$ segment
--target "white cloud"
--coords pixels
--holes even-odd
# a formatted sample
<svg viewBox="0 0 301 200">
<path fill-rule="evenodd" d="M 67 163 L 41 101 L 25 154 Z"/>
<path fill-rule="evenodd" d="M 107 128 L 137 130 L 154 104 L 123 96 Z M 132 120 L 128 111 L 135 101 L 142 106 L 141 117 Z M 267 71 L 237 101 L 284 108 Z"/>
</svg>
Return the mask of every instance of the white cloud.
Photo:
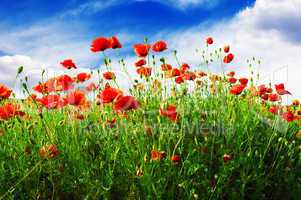
<svg viewBox="0 0 301 200">
<path fill-rule="evenodd" d="M 248 71 L 248 67 L 246 63 L 246 59 L 254 56 L 262 60 L 262 64 L 259 70 L 264 76 L 267 75 L 267 79 L 275 79 L 282 82 L 287 82 L 287 87 L 296 97 L 301 98 L 301 92 L 300 88 L 301 82 L 299 75 L 301 72 L 301 61 L 299 58 L 301 50 L 301 35 L 300 30 L 301 14 L 301 1 L 293 0 L 257 0 L 254 6 L 247 8 L 239 13 L 232 19 L 208 26 L 202 25 L 168 35 L 164 34 L 158 34 L 156 39 L 166 38 L 169 43 L 170 49 L 177 49 L 180 57 L 183 62 L 188 62 L 195 66 L 200 62 L 200 56 L 195 55 L 195 50 L 204 44 L 204 38 L 210 35 L 214 37 L 215 43 L 221 46 L 225 44 L 230 44 L 233 52 L 236 55 L 235 62 L 227 68 L 227 70 L 236 69 L 244 76 Z M 101 59 L 99 55 L 93 54 L 89 51 L 90 38 L 79 38 L 79 35 L 85 35 L 86 31 L 79 23 L 74 30 L 74 24 L 68 24 L 61 22 L 55 22 L 45 23 L 45 22 L 29 27 L 24 30 L 18 30 L 6 31 L 5 27 L 0 27 L 0 49 L 6 52 L 17 52 L 15 53 L 29 56 L 23 56 L 0 57 L 0 81 L 12 85 L 18 66 L 23 65 L 26 70 L 40 69 L 41 65 L 54 70 L 60 70 L 59 62 L 63 59 L 70 57 L 74 59 L 77 64 L 89 67 L 89 63 Z M 185 5 L 193 5 L 199 3 L 203 3 L 206 1 L 184 1 L 179 0 L 179 6 L 181 2 Z M 123 33 L 121 41 L 125 41 L 135 37 L 127 37 L 127 33 Z M 279 71 L 278 69 L 288 66 L 288 81 L 286 81 L 287 74 L 285 69 Z M 127 58 L 128 63 L 133 63 L 133 58 Z M 133 71 L 133 66 L 127 65 Z"/>
<path fill-rule="evenodd" d="M 225 44 L 230 44 L 232 49 L 236 56 L 235 62 L 231 65 L 229 65 L 228 70 L 235 69 L 245 75 L 248 71 L 248 66 L 246 62 L 247 58 L 251 58 L 254 56 L 263 62 L 259 70 L 263 76 L 265 80 L 274 79 L 276 81 L 287 82 L 287 87 L 296 97 L 301 98 L 301 93 L 300 89 L 301 81 L 299 75 L 301 72 L 301 62 L 299 54 L 301 51 L 301 43 L 293 42 L 289 36 L 296 32 L 295 27 L 299 27 L 301 23 L 301 7 L 301 1 L 288 0 L 284 1 L 280 0 L 258 0 L 253 7 L 248 8 L 242 11 L 229 21 L 223 21 L 210 27 L 194 27 L 188 30 L 184 30 L 179 33 L 169 35 L 171 48 L 179 50 L 179 55 L 186 61 L 195 64 L 200 63 L 200 56 L 196 56 L 195 49 L 200 47 L 204 43 L 204 39 L 208 36 L 213 36 L 216 41 L 221 47 Z M 285 67 L 288 67 L 288 75 L 286 72 Z M 288 28 L 287 25 L 288 22 L 292 23 Z M 301 39 L 301 33 L 296 35 Z M 286 27 L 284 30 L 282 27 Z"/>
</svg>

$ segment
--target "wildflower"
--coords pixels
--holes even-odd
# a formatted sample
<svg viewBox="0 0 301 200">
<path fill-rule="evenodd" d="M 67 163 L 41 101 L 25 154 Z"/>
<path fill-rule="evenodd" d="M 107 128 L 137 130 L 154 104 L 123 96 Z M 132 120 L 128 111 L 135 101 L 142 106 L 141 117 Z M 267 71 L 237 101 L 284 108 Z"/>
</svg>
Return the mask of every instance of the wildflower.
<svg viewBox="0 0 301 200">
<path fill-rule="evenodd" d="M 183 76 L 178 76 L 177 78 L 176 76 L 175 82 L 178 84 L 180 84 L 184 82 L 184 80 Z"/>
<path fill-rule="evenodd" d="M 39 151 L 39 155 L 43 158 L 53 158 L 57 157 L 59 152 L 56 146 L 57 145 L 51 144 L 49 145 L 45 145 L 41 147 Z"/>
<path fill-rule="evenodd" d="M 118 89 L 113 88 L 108 84 L 107 83 L 103 91 L 97 96 L 100 100 L 101 103 L 110 103 L 114 101 L 118 96 L 122 96 L 123 92 Z"/>
<path fill-rule="evenodd" d="M 137 56 L 140 57 L 146 57 L 148 54 L 149 50 L 151 47 L 150 45 L 146 44 L 137 44 L 135 45 L 134 46 L 134 50 Z"/>
<path fill-rule="evenodd" d="M 161 52 L 167 49 L 167 45 L 166 42 L 161 40 L 162 41 L 159 41 L 153 44 L 152 49 L 154 52 Z"/>
<path fill-rule="evenodd" d="M 290 111 L 286 111 L 288 112 L 283 113 L 282 118 L 288 122 L 291 122 L 297 119 L 296 115 L 295 117 L 294 114 Z"/>
<path fill-rule="evenodd" d="M 111 48 L 111 44 L 112 45 L 110 40 L 106 38 L 102 37 L 99 37 L 92 41 L 91 48 L 90 50 L 93 52 L 101 52 L 106 50 L 107 49 Z"/>
<path fill-rule="evenodd" d="M 229 53 L 230 49 L 230 47 L 231 46 L 227 45 L 226 46 L 225 45 L 223 49 L 225 53 Z"/>
<path fill-rule="evenodd" d="M 89 92 L 96 90 L 98 88 L 98 84 L 97 86 L 96 84 L 92 82 L 93 83 L 91 83 L 85 87 L 85 90 Z"/>
<path fill-rule="evenodd" d="M 82 73 L 77 74 L 76 78 L 77 82 L 84 82 L 90 79 L 91 78 L 91 74 L 85 73 L 84 72 Z"/>
<path fill-rule="evenodd" d="M 1 99 L 5 99 L 9 98 L 12 92 L 12 90 L 5 86 L 6 85 L 0 84 L 0 101 Z"/>
<path fill-rule="evenodd" d="M 183 73 L 190 69 L 190 67 L 187 63 L 183 63 L 180 67 L 182 73 Z"/>
<path fill-rule="evenodd" d="M 72 68 L 77 69 L 76 65 L 75 64 L 72 59 L 67 59 L 59 63 L 61 64 L 61 65 L 67 69 L 71 69 Z"/>
<path fill-rule="evenodd" d="M 162 72 L 163 71 L 167 71 L 172 69 L 172 66 L 169 64 L 162 64 L 161 67 Z"/>
<path fill-rule="evenodd" d="M 122 48 L 122 46 L 120 42 L 119 41 L 116 36 L 113 36 L 109 39 L 108 39 L 110 43 L 110 48 L 114 49 L 121 48 Z"/>
<path fill-rule="evenodd" d="M 207 45 L 209 45 L 213 44 L 213 38 L 212 37 L 208 37 L 206 40 Z"/>
<path fill-rule="evenodd" d="M 246 78 L 240 78 L 239 80 L 240 84 L 245 85 L 249 84 L 248 83 L 248 79 Z"/>
<path fill-rule="evenodd" d="M 176 107 L 173 105 L 168 105 L 166 109 L 160 108 L 160 115 L 163 116 L 164 116 L 175 122 L 176 120 L 177 122 L 178 116 L 178 112 L 177 114 Z"/>
<path fill-rule="evenodd" d="M 135 66 L 138 67 L 144 66 L 146 64 L 146 60 L 145 59 L 142 59 L 138 60 L 136 63 L 135 61 Z"/>
<path fill-rule="evenodd" d="M 137 69 L 137 73 L 141 76 L 147 77 L 151 76 L 151 72 L 152 68 L 148 67 L 141 67 Z"/>
<path fill-rule="evenodd" d="M 227 154 L 224 154 L 223 159 L 224 163 L 226 163 L 232 160 L 232 159 L 231 155 Z"/>
<path fill-rule="evenodd" d="M 267 101 L 268 100 L 270 95 L 268 94 L 262 94 L 261 97 L 261 99 Z M 273 98 L 272 96 L 271 100 Z"/>
<path fill-rule="evenodd" d="M 65 100 L 60 97 L 60 95 L 54 94 L 49 94 L 51 95 L 43 96 L 39 101 L 42 105 L 48 109 L 55 109 L 64 107 L 67 103 Z"/>
<path fill-rule="evenodd" d="M 167 71 L 166 77 L 169 78 L 176 77 L 181 75 L 181 71 L 179 69 L 175 68 L 172 69 Z"/>
<path fill-rule="evenodd" d="M 269 108 L 269 112 L 273 114 L 278 114 L 279 110 L 279 107 L 277 106 L 272 106 Z"/>
<path fill-rule="evenodd" d="M 230 77 L 228 80 L 229 83 L 233 84 L 237 82 L 237 79 L 233 77 Z"/>
<path fill-rule="evenodd" d="M 192 81 L 196 79 L 196 76 L 194 72 L 187 72 L 183 74 L 184 78 L 187 80 L 191 80 Z"/>
<path fill-rule="evenodd" d="M 56 86 L 55 84 L 54 87 L 55 91 L 66 91 L 73 88 L 73 84 L 74 80 L 69 76 L 65 74 L 66 75 L 62 75 L 55 78 L 56 82 Z"/>
<path fill-rule="evenodd" d="M 8 103 L 2 106 L 0 106 L 0 120 L 6 120 L 16 116 L 24 116 L 25 114 L 24 112 L 20 111 L 20 106 L 18 105 L 13 105 L 12 103 Z"/>
<path fill-rule="evenodd" d="M 197 75 L 202 78 L 203 77 L 207 76 L 208 75 L 204 72 L 202 71 L 198 71 L 200 72 L 197 72 Z"/>
<path fill-rule="evenodd" d="M 230 89 L 230 93 L 232 94 L 237 95 L 241 94 L 245 88 L 245 85 L 237 84 L 238 85 L 233 85 Z"/>
<path fill-rule="evenodd" d="M 86 99 L 85 94 L 83 91 L 79 90 L 74 90 L 76 91 L 73 91 L 67 94 L 65 98 L 68 104 L 76 106 L 84 105 L 86 103 Z"/>
<path fill-rule="evenodd" d="M 224 57 L 224 63 L 228 63 L 232 62 L 233 58 L 234 60 L 234 55 L 231 53 L 230 53 Z"/>
<path fill-rule="evenodd" d="M 109 80 L 115 80 L 116 78 L 115 74 L 114 73 L 114 72 L 107 71 L 109 72 L 104 72 L 103 75 L 104 79 Z"/>
<path fill-rule="evenodd" d="M 279 95 L 291 94 L 290 95 L 292 94 L 288 91 L 286 89 L 285 91 L 284 84 L 283 83 L 277 85 L 276 83 L 275 88 L 276 90 Z"/>
<path fill-rule="evenodd" d="M 274 102 L 279 101 L 281 97 L 279 96 L 277 95 L 279 94 L 272 94 L 268 95 L 268 97 L 269 101 Z"/>
<path fill-rule="evenodd" d="M 226 76 L 233 77 L 235 76 L 235 73 L 236 72 L 232 71 L 226 74 L 228 75 Z"/>
<path fill-rule="evenodd" d="M 174 154 L 171 158 L 171 161 L 177 164 L 179 164 L 181 161 L 181 156 L 177 154 L 175 156 Z"/>
<path fill-rule="evenodd" d="M 118 98 L 115 103 L 114 106 L 114 110 L 117 111 L 127 111 L 133 109 L 137 109 L 139 106 L 139 104 L 134 97 L 130 96 L 123 96 L 119 98 Z"/>
<path fill-rule="evenodd" d="M 165 159 L 166 155 L 166 153 L 167 152 L 163 151 L 152 150 L 151 152 L 151 156 L 152 160 L 157 161 L 157 160 L 161 160 Z"/>
</svg>

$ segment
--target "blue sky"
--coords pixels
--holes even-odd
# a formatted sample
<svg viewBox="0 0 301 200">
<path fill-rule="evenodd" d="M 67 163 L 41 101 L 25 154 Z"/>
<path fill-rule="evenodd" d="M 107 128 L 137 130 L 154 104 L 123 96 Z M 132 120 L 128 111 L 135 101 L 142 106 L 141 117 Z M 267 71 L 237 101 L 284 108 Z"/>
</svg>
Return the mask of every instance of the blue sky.
<svg viewBox="0 0 301 200">
<path fill-rule="evenodd" d="M 286 82 L 289 89 L 301 99 L 301 92 L 300 88 L 301 60 L 299 59 L 301 50 L 301 1 L 291 0 L 91 0 L 87 1 L 81 0 L 24 0 L 20 1 L 0 0 L 0 82 L 13 86 L 15 74 L 18 66 L 23 65 L 25 70 L 35 82 L 42 68 L 54 71 L 61 71 L 60 61 L 67 58 L 72 58 L 79 67 L 78 71 L 98 67 L 102 57 L 98 54 L 92 54 L 89 49 L 91 41 L 96 37 L 117 35 L 124 46 L 120 51 L 108 51 L 109 56 L 123 56 L 129 64 L 129 70 L 135 59 L 132 47 L 134 43 L 142 42 L 145 36 L 152 42 L 161 39 L 167 40 L 169 49 L 166 53 L 166 56 L 170 55 L 173 49 L 177 49 L 183 62 L 186 62 L 193 66 L 197 66 L 200 60 L 194 49 L 202 47 L 205 37 L 214 36 L 215 44 L 221 46 L 229 43 L 236 59 L 226 70 L 235 70 L 244 76 L 248 73 L 246 60 L 254 56 L 262 61 L 262 65 L 255 69 L 262 74 L 262 81 L 271 82 Z M 213 65 L 212 71 L 216 70 Z"/>
<path fill-rule="evenodd" d="M 21 30 L 42 23 L 51 23 L 56 20 L 62 22 L 62 29 L 66 28 L 71 29 L 67 31 L 73 32 L 73 28 L 82 31 L 72 36 L 76 39 L 88 39 L 102 35 L 108 36 L 117 34 L 121 32 L 130 33 L 134 33 L 137 41 L 141 40 L 145 37 L 150 37 L 159 32 L 164 32 L 169 33 L 198 25 L 202 23 L 214 23 L 219 20 L 230 18 L 235 15 L 238 11 L 243 10 L 246 6 L 250 6 L 255 2 L 250 0 L 234 0 L 211 0 L 199 1 L 193 0 L 168 1 L 128 0 L 92 0 L 88 1 L 78 0 L 63 1 L 59 0 L 44 1 L 38 0 L 13 1 L 9 0 L 1 0 L 0 14 L 1 24 L 5 24 L 8 30 Z M 19 53 L 21 52 L 6 52 L 10 54 Z M 1 47 L 0 51 L 5 52 Z"/>
</svg>

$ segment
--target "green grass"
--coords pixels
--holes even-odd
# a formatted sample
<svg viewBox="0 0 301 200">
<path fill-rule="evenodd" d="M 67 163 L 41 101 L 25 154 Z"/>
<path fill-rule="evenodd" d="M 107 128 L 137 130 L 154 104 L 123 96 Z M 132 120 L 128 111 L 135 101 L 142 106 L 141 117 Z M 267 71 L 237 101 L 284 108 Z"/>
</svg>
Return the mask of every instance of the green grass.
<svg viewBox="0 0 301 200">
<path fill-rule="evenodd" d="M 223 75 L 222 81 L 214 82 L 217 92 L 213 92 L 208 88 L 214 83 L 203 80 L 203 85 L 196 85 L 193 91 L 187 92 L 188 85 L 175 86 L 174 95 L 168 97 L 169 86 L 155 91 L 151 88 L 152 78 L 147 81 L 145 90 L 131 90 L 131 94 L 135 96 L 140 104 L 139 109 L 127 111 L 127 117 L 123 117 L 114 112 L 111 104 L 98 105 L 93 101 L 90 108 L 84 111 L 74 106 L 67 106 L 62 109 L 54 110 L 43 109 L 42 114 L 37 111 L 42 107 L 33 102 L 14 100 L 2 100 L 1 105 L 12 101 L 20 104 L 26 116 L 0 121 L 0 129 L 4 133 L 0 138 L 0 199 L 298 199 L 301 194 L 301 138 L 295 137 L 299 129 L 298 120 L 287 124 L 280 116 L 275 116 L 267 111 L 270 103 L 262 104 L 260 98 L 252 96 L 247 90 L 237 96 L 229 93 L 230 84 L 226 82 Z M 179 119 L 175 123 L 158 113 L 163 104 L 176 104 Z M 55 144 L 60 152 L 55 158 L 43 158 L 38 154 L 41 147 L 48 144 Z M 150 158 L 152 149 L 166 152 L 166 159 L 154 161 Z M 169 159 L 176 154 L 181 155 L 181 163 L 175 163 Z M 78 112 L 86 117 L 82 120 L 75 119 L 73 115 Z M 223 159 L 226 153 L 233 159 L 225 163 Z M 114 118 L 118 119 L 114 126 L 107 123 Z M 153 129 L 151 135 L 146 127 Z M 299 106 L 291 109 L 299 110 Z"/>
</svg>

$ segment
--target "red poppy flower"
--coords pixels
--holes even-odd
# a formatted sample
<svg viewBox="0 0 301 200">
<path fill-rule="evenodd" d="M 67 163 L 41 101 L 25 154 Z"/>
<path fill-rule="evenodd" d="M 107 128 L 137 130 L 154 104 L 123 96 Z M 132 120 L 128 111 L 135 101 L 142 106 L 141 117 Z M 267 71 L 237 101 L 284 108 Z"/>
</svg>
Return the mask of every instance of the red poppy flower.
<svg viewBox="0 0 301 200">
<path fill-rule="evenodd" d="M 103 73 L 103 75 L 104 79 L 109 80 L 114 80 L 116 77 L 114 73 L 115 72 L 111 72 L 110 71 Z"/>
<path fill-rule="evenodd" d="M 65 100 L 60 97 L 61 96 L 56 94 L 52 94 L 50 95 L 49 95 L 42 97 L 39 101 L 42 105 L 48 109 L 55 109 L 64 107 L 67 103 Z"/>
<path fill-rule="evenodd" d="M 238 85 L 233 85 L 230 90 L 230 93 L 236 95 L 238 95 L 242 93 L 245 88 L 245 85 L 237 84 Z"/>
<path fill-rule="evenodd" d="M 177 154 L 178 155 L 174 155 L 171 157 L 171 161 L 178 164 L 179 163 L 181 162 L 181 156 Z"/>
<path fill-rule="evenodd" d="M 285 90 L 284 85 L 283 83 L 277 85 L 276 83 L 275 88 L 276 90 L 279 95 L 283 95 L 287 94 L 291 95 L 291 93 L 289 91 Z"/>
<path fill-rule="evenodd" d="M 140 67 L 145 65 L 146 64 L 146 60 L 145 59 L 141 59 L 139 60 L 135 63 L 136 68 L 137 67 Z"/>
<path fill-rule="evenodd" d="M 5 86 L 6 85 L 0 84 L 0 101 L 1 99 L 5 99 L 9 98 L 12 92 L 12 90 Z"/>
<path fill-rule="evenodd" d="M 12 103 L 8 103 L 0 107 L 0 120 L 3 119 L 1 120 L 6 120 L 16 116 L 23 116 L 25 113 L 19 110 L 20 108 L 20 106 L 18 105 L 13 105 Z"/>
<path fill-rule="evenodd" d="M 240 78 L 239 81 L 242 85 L 247 85 L 248 83 L 248 79 L 246 78 Z"/>
<path fill-rule="evenodd" d="M 180 76 L 181 75 L 181 71 L 179 69 L 175 68 L 172 69 L 167 71 L 167 76 L 168 78 Z"/>
<path fill-rule="evenodd" d="M 73 88 L 73 84 L 74 80 L 69 76 L 65 74 L 66 75 L 62 75 L 55 78 L 56 80 L 55 92 L 56 91 L 66 91 Z"/>
<path fill-rule="evenodd" d="M 213 38 L 212 37 L 208 37 L 206 40 L 207 45 L 209 45 L 213 44 Z"/>
<path fill-rule="evenodd" d="M 108 84 L 107 83 L 104 89 L 98 96 L 99 99 L 101 103 L 110 103 L 114 101 L 118 96 L 122 96 L 123 92 L 118 89 L 113 88 Z"/>
<path fill-rule="evenodd" d="M 227 154 L 224 154 L 223 158 L 224 162 L 225 163 L 226 163 L 232 160 L 232 159 L 231 155 Z"/>
<path fill-rule="evenodd" d="M 236 76 L 235 75 L 235 73 L 236 72 L 232 71 L 228 73 L 227 76 L 232 77 Z"/>
<path fill-rule="evenodd" d="M 237 79 L 233 77 L 230 77 L 228 80 L 229 83 L 233 84 L 237 82 Z"/>
<path fill-rule="evenodd" d="M 187 63 L 183 63 L 180 67 L 180 68 L 182 72 L 183 73 L 190 69 L 190 67 Z"/>
<path fill-rule="evenodd" d="M 231 63 L 234 58 L 234 55 L 231 53 L 230 53 L 224 57 L 224 63 Z"/>
<path fill-rule="evenodd" d="M 157 161 L 157 160 L 161 160 L 165 159 L 166 155 L 166 153 L 167 152 L 163 151 L 152 150 L 151 152 L 151 156 L 152 160 Z"/>
<path fill-rule="evenodd" d="M 82 73 L 77 74 L 76 78 L 77 82 L 84 82 L 90 79 L 91 78 L 91 74 L 89 74 L 84 72 Z"/>
<path fill-rule="evenodd" d="M 183 76 L 178 76 L 177 78 L 176 76 L 175 82 L 178 84 L 180 84 L 184 82 L 184 80 Z"/>
<path fill-rule="evenodd" d="M 59 151 L 56 146 L 56 145 L 51 144 L 49 145 L 44 145 L 44 146 L 40 148 L 39 153 L 39 155 L 43 158 L 54 158 L 58 156 L 59 152 Z"/>
<path fill-rule="evenodd" d="M 297 119 L 296 115 L 295 117 L 294 114 L 290 111 L 286 111 L 288 112 L 283 113 L 282 118 L 288 122 L 291 122 Z"/>
<path fill-rule="evenodd" d="M 66 95 L 65 100 L 66 100 L 68 104 L 76 106 L 84 105 L 86 102 L 86 97 L 84 92 L 80 90 L 76 90 L 71 92 Z"/>
<path fill-rule="evenodd" d="M 259 96 L 260 96 L 266 93 L 267 91 L 267 89 L 265 85 L 261 85 L 259 86 L 258 87 L 258 92 Z"/>
<path fill-rule="evenodd" d="M 106 50 L 107 49 L 111 48 L 111 41 L 108 39 L 103 37 L 99 37 L 92 41 L 91 48 L 90 50 L 93 52 L 101 52 Z"/>
<path fill-rule="evenodd" d="M 109 39 L 110 44 L 110 48 L 114 49 L 121 48 L 122 48 L 122 46 L 120 42 L 119 41 L 116 36 L 111 36 L 113 37 Z"/>
<path fill-rule="evenodd" d="M 133 109 L 137 109 L 139 106 L 139 104 L 134 97 L 130 96 L 123 96 L 119 98 L 118 97 L 114 105 L 114 110 L 118 112 L 123 111 L 127 111 Z"/>
<path fill-rule="evenodd" d="M 269 108 L 269 112 L 273 114 L 278 114 L 279 110 L 279 107 L 277 106 L 272 106 Z"/>
<path fill-rule="evenodd" d="M 263 94 L 260 96 L 262 98 L 260 99 L 267 100 L 269 99 L 269 94 L 265 94 L 267 93 Z"/>
<path fill-rule="evenodd" d="M 192 80 L 192 81 L 196 79 L 196 76 L 194 72 L 186 72 L 182 75 L 184 76 L 186 80 Z"/>
<path fill-rule="evenodd" d="M 150 45 L 146 44 L 137 44 L 135 45 L 134 46 L 134 50 L 137 56 L 140 57 L 146 57 L 148 54 L 149 50 L 151 47 Z"/>
<path fill-rule="evenodd" d="M 168 104 L 167 109 L 160 108 L 160 115 L 163 116 L 167 117 L 168 118 L 173 121 L 177 121 L 178 117 L 178 112 L 177 114 L 176 107 L 173 105 L 169 105 Z"/>
<path fill-rule="evenodd" d="M 268 95 L 269 97 L 268 96 L 269 101 L 274 102 L 278 101 L 282 98 L 279 96 L 277 95 L 279 94 L 272 94 Z"/>
<path fill-rule="evenodd" d="M 95 90 L 98 89 L 98 85 L 96 85 L 96 84 L 92 82 L 93 83 L 91 83 L 85 87 L 86 91 L 90 92 Z"/>
<path fill-rule="evenodd" d="M 163 71 L 167 71 L 172 69 L 172 66 L 169 64 L 162 64 L 161 67 L 162 72 Z"/>
<path fill-rule="evenodd" d="M 77 68 L 75 64 L 72 60 L 73 59 L 67 59 L 63 61 L 60 63 L 63 67 L 64 67 L 68 69 L 74 68 L 75 70 Z"/>
<path fill-rule="evenodd" d="M 167 45 L 165 41 L 159 41 L 155 43 L 154 43 L 152 47 L 152 50 L 155 52 L 161 52 L 167 49 Z"/>
<path fill-rule="evenodd" d="M 226 45 L 223 49 L 225 53 L 229 53 L 230 49 L 230 46 L 228 45 Z"/>
<path fill-rule="evenodd" d="M 152 68 L 148 67 L 141 67 L 137 69 L 137 73 L 142 76 L 147 77 L 151 76 L 151 74 Z"/>
<path fill-rule="evenodd" d="M 204 77 L 208 75 L 204 72 L 202 71 L 198 71 L 200 72 L 197 72 L 197 75 L 200 77 Z"/>
</svg>

